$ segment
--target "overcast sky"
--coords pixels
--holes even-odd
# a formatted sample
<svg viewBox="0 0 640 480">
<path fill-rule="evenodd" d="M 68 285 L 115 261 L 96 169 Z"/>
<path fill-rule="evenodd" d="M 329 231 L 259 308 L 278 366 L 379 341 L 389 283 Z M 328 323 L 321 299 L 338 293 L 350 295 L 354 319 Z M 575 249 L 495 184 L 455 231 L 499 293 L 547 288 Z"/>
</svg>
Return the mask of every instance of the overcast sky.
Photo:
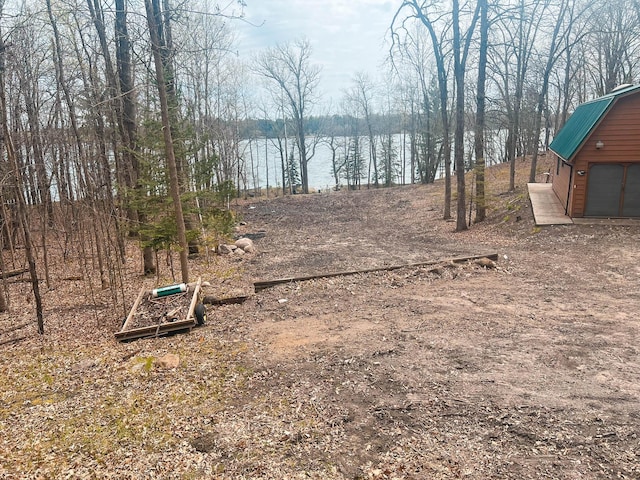
<svg viewBox="0 0 640 480">
<path fill-rule="evenodd" d="M 322 66 L 321 82 L 320 86 L 325 103 L 332 97 L 334 105 L 342 98 L 342 90 L 350 87 L 353 74 L 359 71 L 366 72 L 375 80 L 388 51 L 385 40 L 392 17 L 400 2 L 388 0 L 246 0 L 245 14 L 248 21 L 261 27 L 254 27 L 237 21 L 240 38 L 239 52 L 243 57 L 250 58 L 251 52 L 301 38 L 308 38 L 313 50 L 312 61 Z"/>
</svg>

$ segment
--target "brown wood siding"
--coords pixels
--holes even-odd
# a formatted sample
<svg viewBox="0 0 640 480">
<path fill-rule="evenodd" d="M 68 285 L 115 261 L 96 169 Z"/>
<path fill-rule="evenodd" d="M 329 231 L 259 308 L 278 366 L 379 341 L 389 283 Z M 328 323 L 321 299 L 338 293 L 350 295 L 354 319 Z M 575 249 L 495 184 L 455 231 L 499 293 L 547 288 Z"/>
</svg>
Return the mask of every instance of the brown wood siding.
<svg viewBox="0 0 640 480">
<path fill-rule="evenodd" d="M 574 176 L 572 180 L 571 196 L 570 201 L 569 215 L 572 217 L 583 217 L 586 203 L 586 192 L 588 176 L 588 164 L 583 154 L 584 148 L 576 157 L 574 165 Z M 577 173 L 579 172 L 585 172 L 583 176 Z"/>
<path fill-rule="evenodd" d="M 585 211 L 589 166 L 595 164 L 628 163 L 640 163 L 640 94 L 636 94 L 618 99 L 611 109 L 600 123 L 594 130 L 574 159 L 574 175 L 570 202 L 569 215 L 573 217 L 583 217 Z M 596 141 L 603 141 L 605 146 L 601 149 L 596 148 Z M 586 172 L 584 176 L 577 175 L 578 169 Z"/>
<path fill-rule="evenodd" d="M 563 208 L 567 208 L 567 201 L 569 190 L 569 184 L 571 173 L 571 168 L 569 165 L 565 164 L 554 154 L 555 162 L 553 169 L 553 180 L 552 187 L 555 194 L 558 198 Z"/>
</svg>

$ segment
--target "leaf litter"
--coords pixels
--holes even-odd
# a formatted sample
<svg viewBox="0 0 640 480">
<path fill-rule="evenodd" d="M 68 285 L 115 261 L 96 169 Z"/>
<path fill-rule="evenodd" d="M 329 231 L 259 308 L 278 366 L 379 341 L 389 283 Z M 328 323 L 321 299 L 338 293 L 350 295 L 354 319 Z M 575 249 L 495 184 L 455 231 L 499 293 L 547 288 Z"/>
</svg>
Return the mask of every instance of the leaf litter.
<svg viewBox="0 0 640 480">
<path fill-rule="evenodd" d="M 139 262 L 135 245 L 130 250 L 123 305 L 112 305 L 108 291 L 95 291 L 92 297 L 76 282 L 60 282 L 45 294 L 45 336 L 39 338 L 33 325 L 11 332 L 7 330 L 34 317 L 31 302 L 0 316 L 1 339 L 27 338 L 0 346 L 0 478 L 53 478 L 184 479 L 195 478 L 439 479 L 638 478 L 640 459 L 639 375 L 637 262 L 640 226 L 579 225 L 535 230 L 523 191 L 492 197 L 488 222 L 458 234 L 451 223 L 441 220 L 440 186 L 415 186 L 389 189 L 289 197 L 241 205 L 244 223 L 237 234 L 260 232 L 257 255 L 192 261 L 193 272 L 212 284 L 204 294 L 219 297 L 251 293 L 251 280 L 391 265 L 493 251 L 501 255 L 494 269 L 471 263 L 384 271 L 281 285 L 258 293 L 242 304 L 208 307 L 208 324 L 188 334 L 118 343 L 113 337 L 142 283 L 156 284 L 135 274 Z M 486 184 L 504 187 L 508 169 L 492 168 Z M 12 299 L 29 297 L 27 283 L 10 284 Z M 168 367 L 158 360 L 169 355 L 178 361 Z M 520 221 L 506 221 L 505 211 L 518 213 Z"/>
</svg>

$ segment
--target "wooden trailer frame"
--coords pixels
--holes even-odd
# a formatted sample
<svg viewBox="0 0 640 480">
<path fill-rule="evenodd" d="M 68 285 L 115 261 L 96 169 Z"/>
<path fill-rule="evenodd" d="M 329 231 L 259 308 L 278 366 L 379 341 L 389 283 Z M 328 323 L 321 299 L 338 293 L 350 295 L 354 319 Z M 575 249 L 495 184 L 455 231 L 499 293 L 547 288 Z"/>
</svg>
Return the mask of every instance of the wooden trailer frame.
<svg viewBox="0 0 640 480">
<path fill-rule="evenodd" d="M 143 301 L 151 295 L 151 291 L 142 287 L 120 331 L 115 333 L 116 340 L 123 342 L 143 338 L 150 338 L 162 336 L 171 333 L 183 331 L 185 332 L 190 331 L 198 323 L 194 314 L 196 306 L 199 302 L 200 298 L 202 281 L 199 277 L 196 283 L 187 284 L 187 292 L 193 290 L 186 319 L 170 322 L 162 322 L 162 318 L 156 325 L 152 325 L 130 329 L 128 328 L 132 321 L 138 308 Z"/>
</svg>

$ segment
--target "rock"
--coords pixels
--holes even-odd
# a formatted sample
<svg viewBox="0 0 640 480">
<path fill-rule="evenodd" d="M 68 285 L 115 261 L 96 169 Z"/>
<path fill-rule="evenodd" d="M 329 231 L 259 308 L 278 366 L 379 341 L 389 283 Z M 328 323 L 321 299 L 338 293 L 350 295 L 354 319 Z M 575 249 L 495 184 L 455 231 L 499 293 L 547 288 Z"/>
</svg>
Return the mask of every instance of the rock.
<svg viewBox="0 0 640 480">
<path fill-rule="evenodd" d="M 156 359 L 154 364 L 161 368 L 166 368 L 171 369 L 179 367 L 180 360 L 179 356 L 175 354 L 167 354 L 163 356 Z"/>
<path fill-rule="evenodd" d="M 496 268 L 496 266 L 495 262 L 485 257 L 475 260 L 475 264 L 485 268 L 491 269 Z"/>
<path fill-rule="evenodd" d="M 237 247 L 234 245 L 230 245 L 222 244 L 218 246 L 218 253 L 224 255 L 233 253 L 235 251 Z"/>
<path fill-rule="evenodd" d="M 244 250 L 245 253 L 251 254 L 256 252 L 255 246 L 251 245 L 248 246 L 244 248 Z"/>
<path fill-rule="evenodd" d="M 245 251 L 243 249 L 239 248 L 237 248 L 233 253 L 236 255 L 241 256 L 245 255 Z"/>
<path fill-rule="evenodd" d="M 254 246 L 253 241 L 249 238 L 240 238 L 235 242 L 235 246 L 245 251 L 246 252 L 248 247 L 249 248 L 254 248 Z"/>
</svg>

